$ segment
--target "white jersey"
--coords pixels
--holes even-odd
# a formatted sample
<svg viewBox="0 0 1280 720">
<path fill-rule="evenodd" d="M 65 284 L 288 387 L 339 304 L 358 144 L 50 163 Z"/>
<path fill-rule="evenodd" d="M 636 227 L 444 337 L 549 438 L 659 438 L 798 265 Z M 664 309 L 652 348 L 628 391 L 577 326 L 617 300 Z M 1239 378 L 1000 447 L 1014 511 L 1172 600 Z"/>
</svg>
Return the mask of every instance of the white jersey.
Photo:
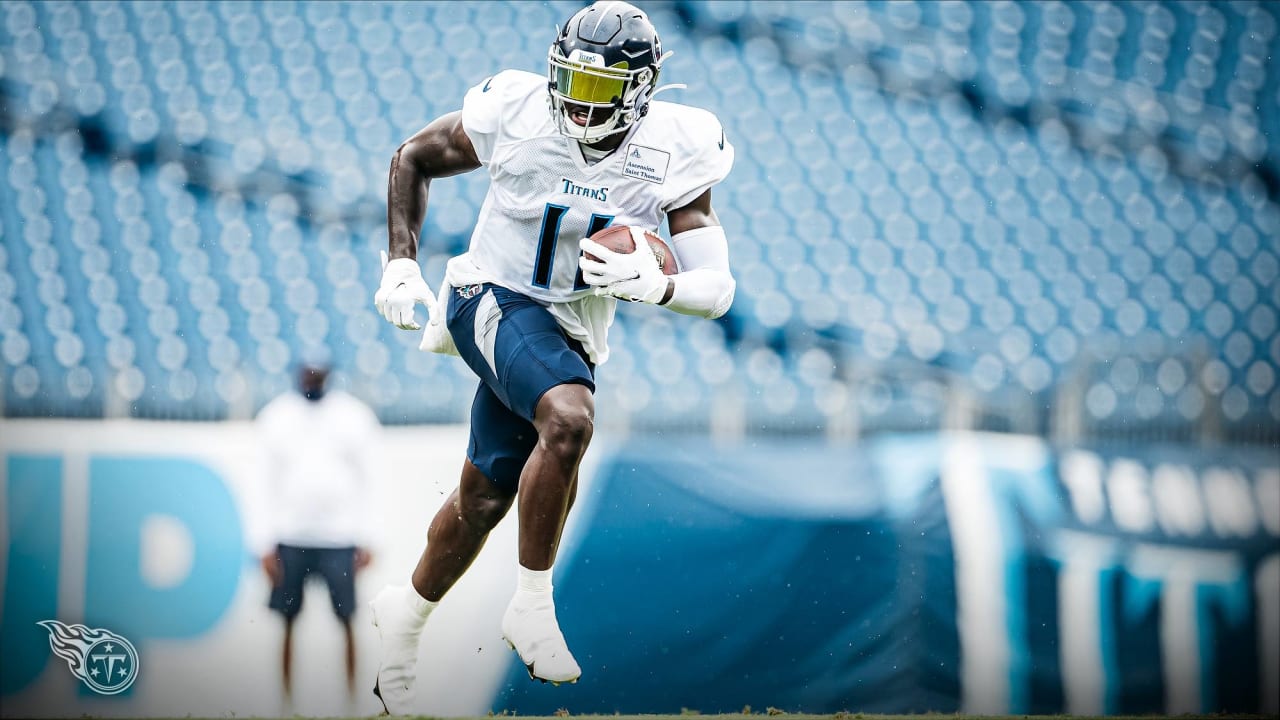
<svg viewBox="0 0 1280 720">
<path fill-rule="evenodd" d="M 256 498 L 251 509 L 250 537 L 260 554 L 280 543 L 306 547 L 368 546 L 375 539 L 377 519 L 372 515 L 372 499 L 381 426 L 372 410 L 350 394 L 333 390 L 314 402 L 293 391 L 273 399 L 260 412 L 253 427 L 259 448 L 257 478 L 251 489 Z"/>
<path fill-rule="evenodd" d="M 469 89 L 462 106 L 462 124 L 491 180 L 467 253 L 450 260 L 445 283 L 455 287 L 484 282 L 496 284 L 544 302 L 567 334 L 580 342 L 596 365 L 607 360 L 607 330 L 613 319 L 616 299 L 593 295 L 578 273 L 579 240 L 611 225 L 639 226 L 657 232 L 668 212 L 686 205 L 726 177 L 735 153 L 715 116 L 706 110 L 653 100 L 645 117 L 628 131 L 622 146 L 594 165 L 586 162 L 576 141 L 559 135 L 548 107 L 546 77 L 509 69 Z"/>
</svg>

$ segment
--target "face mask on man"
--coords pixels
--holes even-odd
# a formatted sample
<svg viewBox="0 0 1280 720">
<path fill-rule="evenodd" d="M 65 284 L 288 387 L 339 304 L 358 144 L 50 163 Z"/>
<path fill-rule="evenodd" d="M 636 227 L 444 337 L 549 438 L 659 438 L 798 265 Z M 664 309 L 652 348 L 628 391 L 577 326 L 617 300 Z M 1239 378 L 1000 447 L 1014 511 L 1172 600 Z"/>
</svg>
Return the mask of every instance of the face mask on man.
<svg viewBox="0 0 1280 720">
<path fill-rule="evenodd" d="M 304 367 L 299 370 L 298 383 L 299 392 L 308 400 L 314 402 L 318 401 L 324 397 L 326 390 L 326 384 L 328 373 L 328 369 L 317 367 Z"/>
</svg>

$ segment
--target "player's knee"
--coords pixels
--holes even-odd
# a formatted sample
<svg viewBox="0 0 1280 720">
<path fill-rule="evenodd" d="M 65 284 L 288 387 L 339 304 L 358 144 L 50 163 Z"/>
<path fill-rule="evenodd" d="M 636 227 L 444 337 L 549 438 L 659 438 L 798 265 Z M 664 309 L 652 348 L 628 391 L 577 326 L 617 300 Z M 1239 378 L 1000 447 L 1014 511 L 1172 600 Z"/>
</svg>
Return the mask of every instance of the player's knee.
<svg viewBox="0 0 1280 720">
<path fill-rule="evenodd" d="M 576 462 L 585 450 L 591 438 L 593 430 L 593 419 L 590 413 L 582 408 L 574 408 L 561 412 L 552 413 L 545 424 L 539 439 L 542 444 L 558 456 Z"/>
<path fill-rule="evenodd" d="M 486 533 L 499 523 L 508 511 L 515 497 L 515 489 L 495 483 L 482 471 L 469 460 L 464 463 L 463 471 L 459 487 L 451 501 L 457 515 L 472 532 Z"/>
<path fill-rule="evenodd" d="M 591 438 L 594 426 L 593 419 L 594 409 L 589 390 L 583 386 L 559 386 L 549 392 L 538 405 L 538 416 L 539 444 L 567 462 L 577 463 Z M 553 392 L 562 388 L 567 388 L 561 392 Z"/>
</svg>

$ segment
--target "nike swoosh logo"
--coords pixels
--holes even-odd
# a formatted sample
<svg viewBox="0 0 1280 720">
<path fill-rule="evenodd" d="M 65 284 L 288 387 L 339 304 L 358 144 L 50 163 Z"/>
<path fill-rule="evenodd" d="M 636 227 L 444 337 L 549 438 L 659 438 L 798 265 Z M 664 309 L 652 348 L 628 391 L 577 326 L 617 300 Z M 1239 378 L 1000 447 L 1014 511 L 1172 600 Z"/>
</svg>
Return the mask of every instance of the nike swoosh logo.
<svg viewBox="0 0 1280 720">
<path fill-rule="evenodd" d="M 722 130 L 721 137 L 718 146 L 720 150 L 724 150 L 725 141 L 725 137 L 723 129 Z"/>
<path fill-rule="evenodd" d="M 490 89 L 490 84 L 493 78 L 489 77 L 482 88 L 482 92 L 488 92 Z"/>
</svg>

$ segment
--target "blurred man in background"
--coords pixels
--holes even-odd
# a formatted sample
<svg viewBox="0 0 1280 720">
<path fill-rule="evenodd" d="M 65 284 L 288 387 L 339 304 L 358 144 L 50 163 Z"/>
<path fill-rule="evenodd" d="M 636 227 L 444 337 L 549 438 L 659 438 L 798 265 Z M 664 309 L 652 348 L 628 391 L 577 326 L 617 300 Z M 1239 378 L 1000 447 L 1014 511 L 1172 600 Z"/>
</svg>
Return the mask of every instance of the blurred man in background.
<svg viewBox="0 0 1280 720">
<path fill-rule="evenodd" d="M 303 604 L 305 580 L 314 573 L 326 583 L 333 610 L 341 623 L 346 642 L 345 665 L 349 696 L 354 697 L 355 648 L 351 619 L 356 607 L 355 574 L 370 563 L 372 463 L 377 451 L 376 440 L 380 427 L 373 410 L 349 394 L 327 389 L 328 367 L 304 364 L 298 371 L 296 392 L 285 393 L 264 406 L 256 421 L 257 439 L 261 448 L 260 528 L 259 537 L 261 565 L 271 584 L 270 607 L 285 618 L 282 670 L 286 709 L 290 703 L 293 626 Z"/>
<path fill-rule="evenodd" d="M 734 155 L 717 118 L 705 109 L 653 101 L 664 56 L 656 30 L 645 13 L 625 2 L 598 2 L 573 14 L 550 46 L 547 65 L 540 74 L 507 69 L 479 83 L 464 96 L 461 109 L 438 118 L 403 144 L 392 160 L 388 189 L 388 256 L 375 303 L 385 319 L 405 330 L 421 329 L 413 315 L 416 302 L 426 304 L 429 314 L 421 349 L 459 354 L 480 380 L 472 406 L 470 443 L 459 486 L 430 523 L 427 545 L 407 587 L 388 587 L 373 601 L 373 617 L 382 645 L 376 692 L 390 713 L 411 712 L 419 637 L 428 614 L 469 567 L 491 531 L 518 497 L 519 557 L 516 590 L 501 621 L 501 632 L 534 678 L 550 683 L 575 682 L 582 673 L 562 634 L 553 601 L 552 570 L 565 521 L 577 489 L 579 465 L 593 433 L 595 367 L 608 358 L 607 335 L 618 299 L 655 305 L 684 314 L 716 319 L 728 310 L 735 292 L 725 233 L 712 206 L 711 189 L 728 175 Z M 415 259 L 431 181 L 484 167 L 489 171 L 490 187 L 467 252 L 450 260 L 438 306 Z M 652 252 L 614 252 L 590 239 L 609 225 L 653 231 L 666 222 L 680 272 L 667 277 Z"/>
</svg>

